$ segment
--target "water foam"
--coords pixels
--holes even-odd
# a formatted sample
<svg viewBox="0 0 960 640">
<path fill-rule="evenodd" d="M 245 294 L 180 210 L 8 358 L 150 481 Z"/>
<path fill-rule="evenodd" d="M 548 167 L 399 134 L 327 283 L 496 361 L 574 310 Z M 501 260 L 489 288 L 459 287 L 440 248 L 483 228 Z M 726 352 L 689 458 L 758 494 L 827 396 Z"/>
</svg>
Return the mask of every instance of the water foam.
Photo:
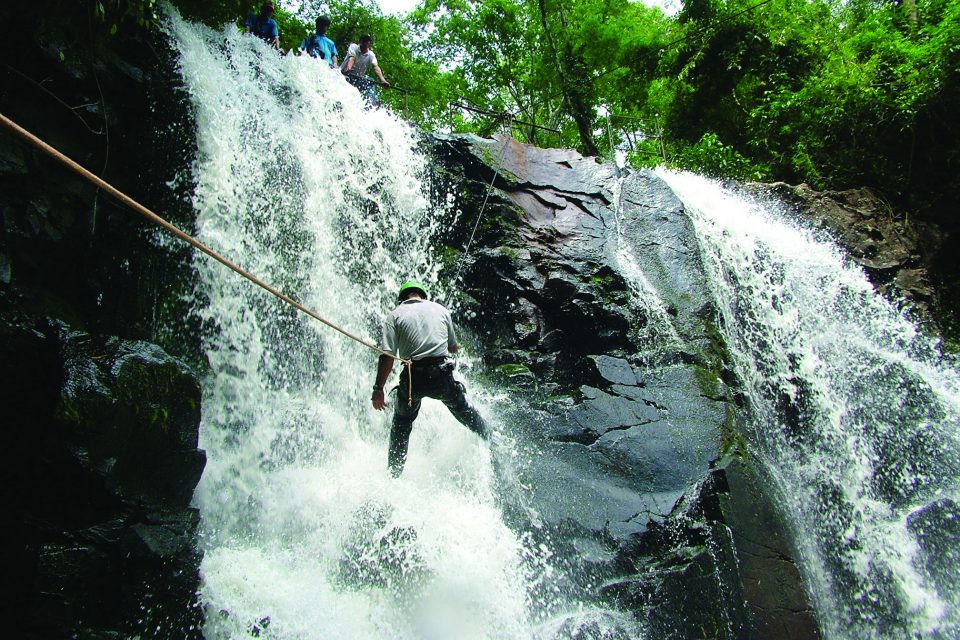
<svg viewBox="0 0 960 640">
<path fill-rule="evenodd" d="M 293 311 L 202 256 L 197 258 L 196 313 L 202 322 L 209 369 L 204 382 L 201 446 L 208 451 L 208 464 L 194 499 L 202 514 L 202 599 L 207 611 L 207 638 L 562 638 L 568 632 L 544 630 L 541 612 L 564 610 L 566 594 L 541 588 L 552 574 L 549 551 L 506 526 L 499 504 L 489 449 L 438 404 L 426 400 L 411 439 L 408 462 L 400 480 L 390 478 L 385 467 L 389 413 L 373 412 L 368 399 L 378 354 Z M 412 276 L 424 281 L 436 296 L 443 293 L 430 243 L 445 214 L 426 201 L 423 171 L 427 161 L 416 149 L 415 132 L 384 109 L 365 110 L 357 92 L 339 75 L 309 57 L 281 56 L 231 26 L 218 33 L 172 16 L 168 28 L 180 51 L 180 72 L 196 122 L 198 153 L 193 169 L 197 235 L 203 241 L 335 323 L 376 342 L 380 318 L 391 307 L 399 283 Z M 495 419 L 489 399 L 477 394 L 481 410 Z M 607 619 L 600 615 L 591 628 L 608 629 Z"/>
<path fill-rule="evenodd" d="M 738 375 L 751 402 L 751 440 L 783 499 L 825 635 L 831 638 L 953 637 L 960 621 L 957 567 L 943 571 L 938 563 L 951 563 L 956 554 L 940 557 L 933 549 L 956 548 L 957 538 L 924 548 L 922 532 L 910 519 L 925 511 L 946 509 L 946 518 L 953 518 L 960 485 L 960 377 L 955 366 L 943 360 L 936 341 L 921 334 L 899 306 L 875 293 L 866 276 L 830 239 L 795 222 L 785 212 L 731 192 L 700 176 L 661 171 L 660 176 L 669 183 L 684 203 L 694 223 Z"/>
</svg>

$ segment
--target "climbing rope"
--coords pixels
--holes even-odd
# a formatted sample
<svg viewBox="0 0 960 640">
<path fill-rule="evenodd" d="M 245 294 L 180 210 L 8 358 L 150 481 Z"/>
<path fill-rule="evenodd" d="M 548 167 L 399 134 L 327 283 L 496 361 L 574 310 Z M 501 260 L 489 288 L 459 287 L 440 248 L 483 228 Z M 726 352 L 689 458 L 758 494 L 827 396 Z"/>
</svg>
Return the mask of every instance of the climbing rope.
<svg viewBox="0 0 960 640">
<path fill-rule="evenodd" d="M 461 271 L 464 263 L 468 255 L 478 227 L 496 179 L 499 175 L 499 172 L 504 160 L 506 151 L 512 137 L 506 132 L 503 147 L 495 169 L 495 173 L 488 186 L 485 197 L 472 229 L 471 234 L 460 260 L 456 274 L 453 280 L 454 287 L 459 280 Z M 512 115 L 505 111 L 502 117 L 507 123 L 505 128 L 507 132 L 511 131 L 512 121 Z"/>
<path fill-rule="evenodd" d="M 255 276 L 251 273 L 236 265 L 193 237 L 181 230 L 100 178 L 90 172 L 54 148 L 21 127 L 0 112 L 0 122 L 18 136 L 46 153 L 59 162 L 96 185 L 135 211 L 258 286 L 304 313 L 357 342 L 383 355 L 396 359 L 396 355 L 390 353 L 370 342 L 341 328 Z M 400 359 L 408 368 L 408 372 L 412 373 L 412 361 Z"/>
</svg>

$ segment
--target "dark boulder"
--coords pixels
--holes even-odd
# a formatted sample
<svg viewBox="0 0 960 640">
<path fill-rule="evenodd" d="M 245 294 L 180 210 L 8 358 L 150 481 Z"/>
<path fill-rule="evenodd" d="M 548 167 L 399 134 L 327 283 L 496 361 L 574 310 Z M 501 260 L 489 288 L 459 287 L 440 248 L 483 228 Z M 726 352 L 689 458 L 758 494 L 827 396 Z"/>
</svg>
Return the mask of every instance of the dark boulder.
<svg viewBox="0 0 960 640">
<path fill-rule="evenodd" d="M 201 615 L 196 602 L 200 556 L 195 539 L 200 516 L 189 504 L 205 463 L 204 452 L 197 449 L 200 391 L 196 379 L 187 367 L 152 344 L 90 335 L 72 330 L 60 321 L 34 321 L 26 317 L 7 318 L 2 325 L 3 383 L 13 393 L 8 427 L 10 462 L 5 468 L 6 503 L 15 511 L 14 543 L 7 552 L 18 589 L 15 599 L 21 614 L 17 619 L 20 638 L 89 637 L 111 633 L 126 637 L 149 631 L 151 637 L 198 637 Z"/>
<path fill-rule="evenodd" d="M 771 499 L 761 491 L 756 472 L 738 459 L 728 458 L 679 501 L 667 520 L 654 524 L 622 546 L 617 559 L 625 575 L 608 582 L 601 590 L 621 603 L 645 610 L 652 635 L 659 638 L 709 637 L 778 640 L 819 637 L 816 621 L 807 600 L 801 576 L 794 562 L 785 532 Z"/>
<path fill-rule="evenodd" d="M 925 321 L 932 321 L 930 311 L 935 302 L 935 261 L 943 243 L 942 233 L 933 225 L 913 220 L 905 213 L 896 211 L 879 194 L 867 188 L 842 191 L 816 191 L 805 184 L 793 185 L 775 183 L 748 187 L 752 192 L 765 196 L 773 195 L 777 201 L 791 205 L 795 214 L 825 230 L 848 252 L 852 260 L 862 266 L 878 291 L 903 298 Z"/>
<path fill-rule="evenodd" d="M 525 399 L 509 416 L 516 437 L 504 468 L 525 493 L 505 499 L 517 524 L 557 548 L 558 589 L 582 589 L 600 601 L 633 611 L 657 638 L 816 638 L 817 632 L 804 592 L 775 511 L 758 509 L 736 474 L 733 491 L 715 461 L 739 448 L 736 396 L 725 346 L 714 323 L 714 312 L 694 230 L 683 206 L 666 184 L 650 172 L 628 173 L 568 151 L 539 149 L 503 139 L 485 140 L 470 136 L 439 136 L 428 141 L 440 163 L 435 180 L 456 195 L 456 209 L 470 221 L 480 217 L 471 247 L 463 224 L 452 225 L 444 241 L 463 273 L 464 294 L 456 311 L 464 320 L 495 379 Z M 773 559 L 758 553 L 749 544 L 752 535 L 768 531 L 783 543 Z M 755 580 L 779 580 L 783 588 L 757 593 Z"/>
</svg>

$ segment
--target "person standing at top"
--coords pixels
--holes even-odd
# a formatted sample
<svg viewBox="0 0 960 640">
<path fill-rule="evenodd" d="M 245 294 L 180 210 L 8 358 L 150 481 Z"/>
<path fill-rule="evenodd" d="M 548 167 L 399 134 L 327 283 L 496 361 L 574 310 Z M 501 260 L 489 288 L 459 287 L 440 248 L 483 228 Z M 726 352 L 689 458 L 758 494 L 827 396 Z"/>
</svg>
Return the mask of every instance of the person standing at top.
<svg viewBox="0 0 960 640">
<path fill-rule="evenodd" d="M 279 33 L 277 24 L 273 18 L 275 11 L 275 6 L 271 0 L 265 0 L 261 8 L 259 15 L 254 15 L 252 11 L 248 16 L 245 22 L 245 33 L 252 33 L 274 47 L 279 50 Z"/>
<path fill-rule="evenodd" d="M 299 47 L 301 51 L 305 51 L 311 56 L 315 58 L 319 58 L 327 61 L 330 67 L 334 67 L 338 66 L 338 54 L 334 42 L 325 35 L 330 24 L 330 18 L 324 15 L 317 18 L 315 23 L 316 33 L 310 36 L 301 42 Z"/>
<path fill-rule="evenodd" d="M 347 54 L 340 68 L 348 81 L 353 85 L 371 102 L 376 102 L 376 96 L 372 81 L 366 75 L 368 68 L 372 69 L 382 85 L 389 87 L 390 83 L 385 78 L 378 64 L 377 58 L 372 49 L 373 41 L 373 36 L 366 34 L 360 37 L 359 43 L 351 43 L 348 48 Z"/>
<path fill-rule="evenodd" d="M 459 422 L 485 440 L 490 440 L 490 429 L 476 410 L 466 399 L 464 385 L 453 378 L 453 362 L 448 358 L 459 349 L 451 314 L 444 306 L 428 300 L 424 287 L 415 281 L 407 281 L 399 288 L 398 305 L 384 322 L 382 346 L 385 351 L 397 354 L 401 360 L 412 360 L 412 367 L 404 367 L 401 373 L 389 442 L 388 466 L 393 477 L 398 477 L 402 472 L 405 463 L 413 422 L 417 418 L 423 397 L 440 400 Z M 386 407 L 384 388 L 393 366 L 394 357 L 380 354 L 371 400 L 374 409 L 381 411 Z"/>
</svg>

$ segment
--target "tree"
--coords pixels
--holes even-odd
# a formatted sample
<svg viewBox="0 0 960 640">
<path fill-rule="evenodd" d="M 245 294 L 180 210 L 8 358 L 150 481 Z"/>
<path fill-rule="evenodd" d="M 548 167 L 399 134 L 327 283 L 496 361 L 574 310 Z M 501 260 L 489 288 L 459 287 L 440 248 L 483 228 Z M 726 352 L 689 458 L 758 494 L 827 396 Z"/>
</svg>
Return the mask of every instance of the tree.
<svg viewBox="0 0 960 640">
<path fill-rule="evenodd" d="M 550 55 L 556 66 L 558 82 L 567 111 L 576 124 L 583 152 L 587 155 L 594 156 L 599 155 L 592 133 L 593 121 L 595 114 L 589 103 L 594 96 L 591 84 L 591 70 L 587 68 L 569 40 L 564 40 L 558 48 L 550 23 L 551 19 L 546 6 L 546 0 L 538 0 L 538 5 L 541 23 Z M 569 28 L 562 6 L 558 1 L 556 15 L 562 33 L 566 33 Z"/>
</svg>

